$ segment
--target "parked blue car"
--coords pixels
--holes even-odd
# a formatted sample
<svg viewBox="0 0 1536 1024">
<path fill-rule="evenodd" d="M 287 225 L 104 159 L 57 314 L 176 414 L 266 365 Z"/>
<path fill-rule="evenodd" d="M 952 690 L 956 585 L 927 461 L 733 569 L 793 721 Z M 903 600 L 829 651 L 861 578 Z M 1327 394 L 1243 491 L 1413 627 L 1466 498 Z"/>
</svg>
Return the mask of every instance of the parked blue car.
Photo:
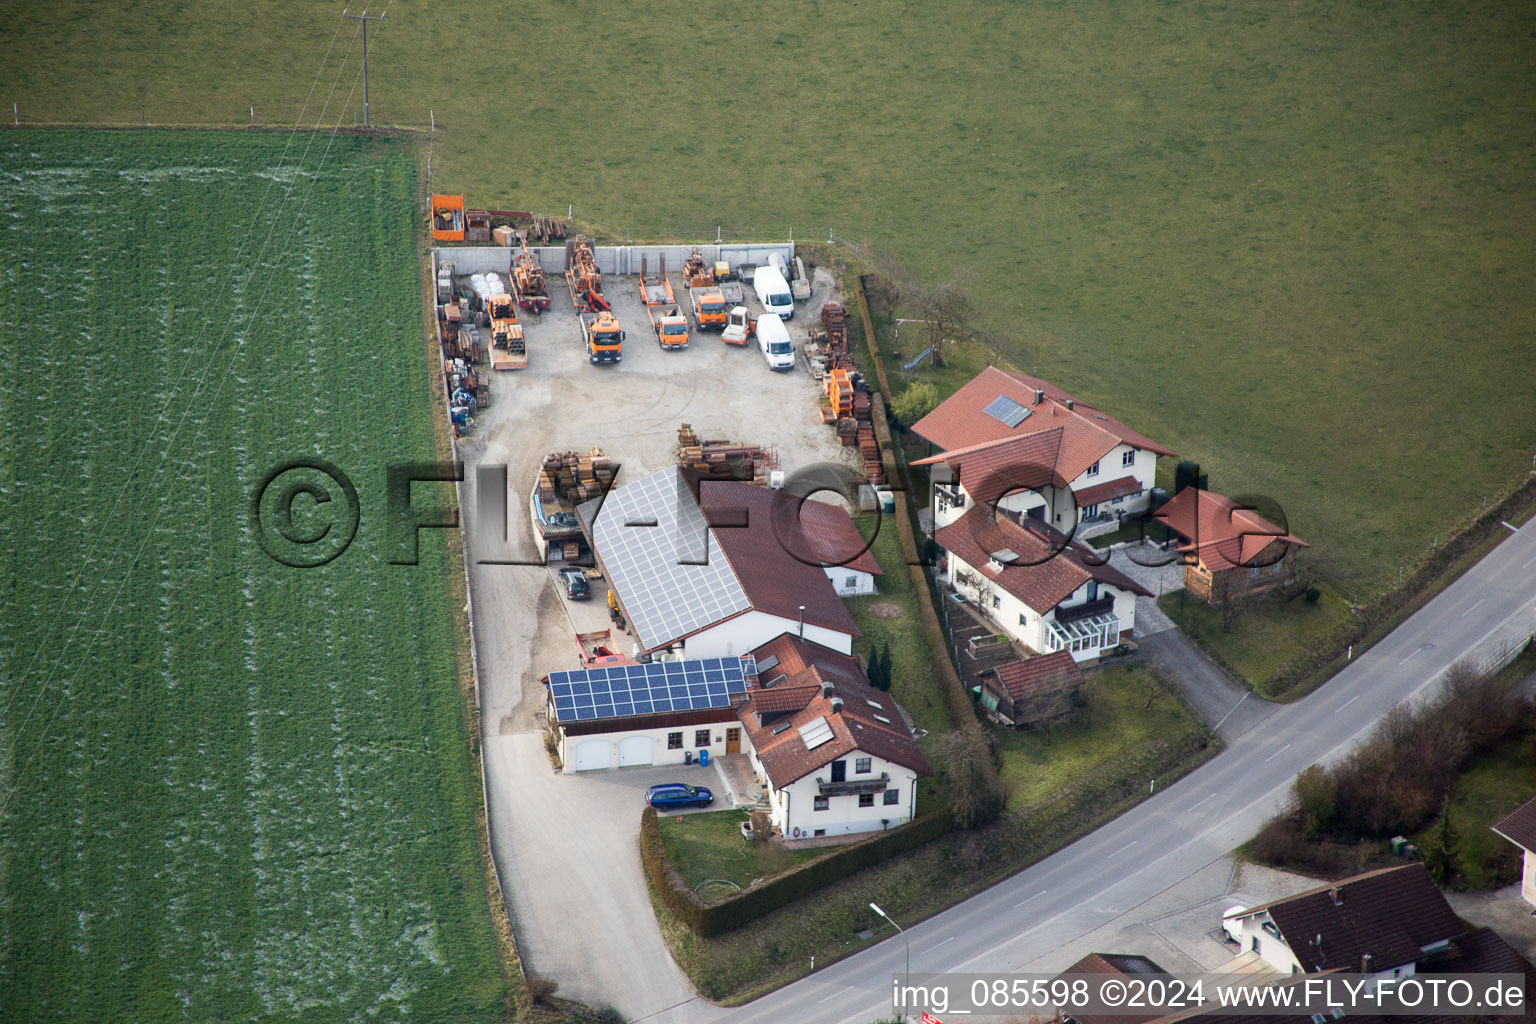
<svg viewBox="0 0 1536 1024">
<path fill-rule="evenodd" d="M 646 799 L 650 806 L 660 809 L 689 806 L 707 806 L 713 802 L 712 792 L 707 788 L 675 783 L 653 785 L 648 790 Z"/>
</svg>

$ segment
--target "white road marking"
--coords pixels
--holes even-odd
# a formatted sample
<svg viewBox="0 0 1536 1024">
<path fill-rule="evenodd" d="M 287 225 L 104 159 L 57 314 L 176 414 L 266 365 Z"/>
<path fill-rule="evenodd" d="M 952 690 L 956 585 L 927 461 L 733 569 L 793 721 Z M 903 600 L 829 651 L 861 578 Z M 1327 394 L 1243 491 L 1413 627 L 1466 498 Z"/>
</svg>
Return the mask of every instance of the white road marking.
<svg viewBox="0 0 1536 1024">
<path fill-rule="evenodd" d="M 1037 894 L 1015 904 L 1014 908 L 1020 907 L 1044 895 L 1046 891 L 1043 890 Z"/>
<path fill-rule="evenodd" d="M 1213 792 L 1195 804 L 1190 807 L 1191 811 L 1208 801 L 1214 798 L 1217 794 Z"/>
<path fill-rule="evenodd" d="M 953 936 L 942 942 L 928 948 L 920 951 L 920 954 L 925 954 L 939 948 L 944 945 L 954 940 Z"/>
<path fill-rule="evenodd" d="M 1293 744 L 1288 743 L 1264 760 L 1267 763 L 1277 757 Z"/>
<path fill-rule="evenodd" d="M 1423 650 L 1422 648 L 1418 648 L 1400 661 L 1400 665 L 1405 664 Z"/>
<path fill-rule="evenodd" d="M 1466 617 L 1486 600 L 1485 598 L 1481 598 L 1476 602 L 1463 613 L 1461 617 Z"/>
<path fill-rule="evenodd" d="M 1109 860 L 1121 853 L 1124 853 L 1139 842 L 1139 840 L 1133 840 L 1133 841 L 1110 855 L 1109 856 Z"/>
<path fill-rule="evenodd" d="M 1249 692 L 1245 692 L 1243 695 L 1223 717 L 1212 730 L 1214 732 L 1218 731 L 1220 727 L 1243 702 L 1249 697 Z"/>
<path fill-rule="evenodd" d="M 1536 556 L 1533 556 L 1532 558 L 1522 565 L 1522 569 L 1530 566 L 1534 563 L 1536 563 Z"/>
<path fill-rule="evenodd" d="M 1351 704 L 1360 698 L 1358 694 L 1357 696 L 1352 697 L 1347 701 L 1336 709 L 1335 713 L 1341 712 Z"/>
<path fill-rule="evenodd" d="M 848 986 L 818 1001 L 818 1003 L 824 1003 L 843 994 L 845 992 L 853 990 L 854 986 Z"/>
</svg>

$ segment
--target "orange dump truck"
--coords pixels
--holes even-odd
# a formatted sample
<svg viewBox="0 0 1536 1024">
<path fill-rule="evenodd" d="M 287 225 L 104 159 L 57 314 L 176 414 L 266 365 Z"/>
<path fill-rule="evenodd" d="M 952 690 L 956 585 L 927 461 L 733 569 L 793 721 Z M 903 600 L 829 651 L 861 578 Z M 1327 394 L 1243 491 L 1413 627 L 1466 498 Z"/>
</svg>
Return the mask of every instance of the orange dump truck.
<svg viewBox="0 0 1536 1024">
<path fill-rule="evenodd" d="M 688 293 L 691 307 L 699 330 L 724 330 L 727 325 L 727 317 L 728 309 L 725 298 L 720 288 L 714 284 L 706 286 L 689 286 Z"/>
<path fill-rule="evenodd" d="M 622 361 L 622 345 L 625 335 L 617 318 L 610 311 L 602 310 L 594 312 L 583 311 L 578 314 L 581 334 L 589 356 L 589 361 L 594 365 L 601 363 L 617 363 Z"/>
<path fill-rule="evenodd" d="M 516 316 L 516 303 L 510 294 L 497 294 L 487 300 L 487 313 L 490 320 L 491 343 L 490 358 L 492 370 L 517 370 L 525 368 L 529 363 L 523 329 Z"/>
<path fill-rule="evenodd" d="M 679 308 L 675 305 L 666 308 L 647 304 L 646 310 L 661 349 L 680 350 L 687 348 L 690 340 L 689 323 L 687 316 L 681 313 Z"/>
</svg>

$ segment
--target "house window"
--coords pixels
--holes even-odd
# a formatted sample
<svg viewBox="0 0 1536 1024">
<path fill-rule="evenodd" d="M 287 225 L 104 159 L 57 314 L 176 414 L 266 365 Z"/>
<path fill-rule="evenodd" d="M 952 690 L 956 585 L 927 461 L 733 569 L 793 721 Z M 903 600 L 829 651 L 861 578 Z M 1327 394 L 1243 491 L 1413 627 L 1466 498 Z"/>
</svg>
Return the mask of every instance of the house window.
<svg viewBox="0 0 1536 1024">
<path fill-rule="evenodd" d="M 1098 514 L 1099 510 L 1099 505 L 1096 503 L 1085 507 L 1083 510 L 1083 514 L 1085 518 L 1092 518 Z"/>
<path fill-rule="evenodd" d="M 1257 954 L 1261 954 L 1261 945 L 1259 936 L 1256 935 L 1252 937 L 1251 944 L 1251 950 Z"/>
<path fill-rule="evenodd" d="M 1313 1013 L 1311 1017 L 1312 1024 L 1326 1024 L 1327 1017 L 1323 1014 L 1319 1013 Z"/>
<path fill-rule="evenodd" d="M 992 607 L 996 608 L 1000 607 L 1000 596 L 996 594 L 992 594 Z"/>
<path fill-rule="evenodd" d="M 856 774 L 865 774 L 871 772 L 872 768 L 872 758 L 868 757 L 856 758 L 855 767 Z"/>
<path fill-rule="evenodd" d="M 899 804 L 900 800 L 899 789 L 891 788 L 884 791 L 884 804 L 888 806 Z"/>
<path fill-rule="evenodd" d="M 1100 466 L 1099 462 L 1095 462 L 1086 470 L 1086 476 L 1090 477 L 1094 477 L 1098 475 Z"/>
<path fill-rule="evenodd" d="M 1135 459 L 1135 450 L 1128 450 L 1122 454 L 1122 467 L 1128 467 L 1133 466 Z"/>
<path fill-rule="evenodd" d="M 1098 581 L 1090 581 L 1087 585 L 1087 596 L 1086 600 L 1091 602 L 1098 598 Z"/>
<path fill-rule="evenodd" d="M 695 747 L 706 747 L 710 746 L 710 739 L 711 729 L 704 729 L 696 730 Z"/>
<path fill-rule="evenodd" d="M 1249 578 L 1250 580 L 1259 578 L 1261 567 L 1249 567 Z"/>
<path fill-rule="evenodd" d="M 852 590 L 857 588 L 858 584 L 858 580 L 856 576 L 847 576 L 845 579 L 845 589 Z"/>
<path fill-rule="evenodd" d="M 668 749 L 682 749 L 683 745 L 683 733 L 679 731 L 677 732 L 669 732 L 668 737 Z"/>
<path fill-rule="evenodd" d="M 1020 613 L 1019 618 L 1019 624 L 1022 626 L 1027 626 L 1028 622 L 1027 613 Z"/>
<path fill-rule="evenodd" d="M 823 796 L 814 796 L 813 811 L 826 811 L 829 807 L 829 797 Z"/>
<path fill-rule="evenodd" d="M 825 829 L 817 829 L 813 833 L 814 837 L 822 837 L 826 835 Z"/>
<path fill-rule="evenodd" d="M 862 808 L 874 807 L 874 794 L 861 794 L 859 797 L 859 802 L 858 806 Z"/>
</svg>

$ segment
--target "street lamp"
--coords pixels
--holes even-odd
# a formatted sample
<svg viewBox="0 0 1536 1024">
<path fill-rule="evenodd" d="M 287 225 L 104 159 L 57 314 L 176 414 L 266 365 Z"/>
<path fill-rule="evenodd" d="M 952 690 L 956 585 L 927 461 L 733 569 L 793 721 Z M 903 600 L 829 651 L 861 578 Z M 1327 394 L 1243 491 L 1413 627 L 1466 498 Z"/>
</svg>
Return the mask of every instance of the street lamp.
<svg viewBox="0 0 1536 1024">
<path fill-rule="evenodd" d="M 903 938 L 905 951 L 904 987 L 910 992 L 910 946 L 903 929 L 898 925 L 873 901 L 868 904 L 874 912 L 893 926 Z M 903 999 L 901 1018 L 905 1019 L 906 1004 Z"/>
</svg>

